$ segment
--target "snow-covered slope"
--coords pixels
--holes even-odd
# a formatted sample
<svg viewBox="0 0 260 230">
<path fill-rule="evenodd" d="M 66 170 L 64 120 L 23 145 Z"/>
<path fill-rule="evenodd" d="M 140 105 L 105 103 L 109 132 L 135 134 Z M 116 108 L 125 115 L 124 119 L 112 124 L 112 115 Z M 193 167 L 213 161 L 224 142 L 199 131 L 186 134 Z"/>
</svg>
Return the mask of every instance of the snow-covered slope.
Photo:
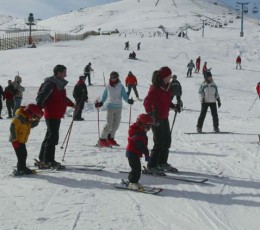
<svg viewBox="0 0 260 230">
<path fill-rule="evenodd" d="M 254 21 L 246 20 L 244 26 L 245 37 L 240 39 L 240 21 L 236 20 L 224 28 L 205 27 L 205 37 L 202 39 L 202 31 L 188 31 L 189 40 L 170 35 L 168 40 L 157 26 L 162 25 L 172 32 L 186 23 L 198 23 L 198 19 L 193 12 L 217 18 L 222 15 L 224 9 L 202 0 L 175 0 L 176 8 L 171 0 L 161 1 L 155 6 L 156 0 L 124 1 L 92 8 L 59 17 L 42 22 L 69 32 L 76 24 L 84 24 L 86 31 L 96 28 L 108 30 L 117 28 L 125 33 L 118 35 L 90 37 L 83 41 L 75 41 L 51 44 L 41 44 L 35 49 L 25 48 L 0 52 L 0 83 L 3 87 L 19 72 L 23 80 L 22 84 L 26 87 L 23 104 L 34 102 L 37 90 L 44 78 L 52 74 L 53 67 L 57 64 L 65 64 L 68 69 L 67 79 L 69 83 L 67 89 L 68 97 L 72 98 L 72 90 L 87 63 L 91 61 L 94 69 L 93 82 L 94 86 L 88 87 L 89 100 L 83 113 L 84 122 L 74 122 L 64 164 L 69 165 L 97 164 L 105 166 L 105 170 L 98 172 L 68 171 L 36 175 L 31 177 L 13 178 L 10 174 L 16 163 L 15 154 L 8 140 L 10 120 L 6 119 L 6 106 L 2 111 L 3 120 L 0 120 L 0 144 L 1 148 L 0 161 L 0 200 L 0 229 L 38 230 L 53 229 L 57 230 L 78 229 L 162 229 L 186 230 L 193 229 L 255 230 L 259 229 L 260 183 L 260 147 L 257 143 L 260 123 L 260 105 L 254 88 L 259 81 L 259 27 Z M 122 121 L 115 138 L 121 146 L 114 149 L 99 149 L 95 147 L 98 137 L 97 112 L 92 104 L 103 92 L 103 74 L 107 83 L 109 73 L 114 70 L 119 72 L 122 83 L 130 69 L 138 78 L 138 90 L 141 98 L 145 97 L 148 91 L 153 71 L 165 65 L 169 66 L 182 84 L 184 109 L 177 117 L 173 130 L 169 162 L 182 171 L 191 171 L 199 173 L 199 177 L 210 178 L 205 186 L 160 178 L 154 178 L 143 175 L 140 182 L 147 185 L 160 187 L 165 190 L 158 196 L 147 195 L 114 189 L 113 184 L 119 182 L 121 178 L 127 178 L 127 174 L 118 173 L 119 169 L 129 170 L 124 148 L 127 142 L 128 123 L 130 114 L 129 105 L 124 103 Z M 193 74 L 193 78 L 186 78 L 187 64 L 191 59 L 195 60 L 199 56 L 211 66 L 214 80 L 218 86 L 222 104 L 219 110 L 220 130 L 233 133 L 223 134 L 187 135 L 186 132 L 195 132 L 200 109 L 200 102 L 197 94 L 199 86 L 203 79 L 202 74 Z M 33 159 L 38 157 L 39 149 L 47 128 L 43 119 L 37 128 L 33 129 L 27 145 L 28 153 L 27 164 L 33 168 Z M 60 148 L 71 123 L 71 117 L 66 116 L 62 120 L 60 132 L 60 142 L 56 149 L 56 160 L 61 161 L 64 153 Z M 132 106 L 131 123 L 135 120 L 137 115 L 144 112 L 142 102 L 137 102 Z M 204 123 L 203 131 L 212 131 L 212 119 L 209 111 Z M 238 54 L 241 54 L 243 70 L 235 70 L 235 59 Z M 105 125 L 106 111 L 105 106 L 100 113 L 100 126 Z M 135 50 L 138 60 L 128 60 L 128 53 Z M 123 50 L 125 41 L 130 41 L 130 51 Z M 152 148 L 152 134 L 150 130 L 149 134 L 149 148 Z M 135 46 L 141 41 L 141 50 L 137 52 Z M 174 113 L 172 111 L 168 120 L 172 122 Z M 222 178 L 213 176 L 222 172 Z M 249 110 L 255 99 L 257 99 L 253 107 Z M 67 114 L 71 114 L 72 110 L 68 109 Z"/>
</svg>

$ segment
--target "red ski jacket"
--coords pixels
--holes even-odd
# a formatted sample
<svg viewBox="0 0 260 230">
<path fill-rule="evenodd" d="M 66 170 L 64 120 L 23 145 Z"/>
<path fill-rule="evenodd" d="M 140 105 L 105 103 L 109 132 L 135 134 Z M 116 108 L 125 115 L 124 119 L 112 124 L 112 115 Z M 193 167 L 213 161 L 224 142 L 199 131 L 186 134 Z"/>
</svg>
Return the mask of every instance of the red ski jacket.
<svg viewBox="0 0 260 230">
<path fill-rule="evenodd" d="M 146 157 L 147 156 L 149 155 L 148 144 L 148 138 L 145 131 L 136 123 L 135 123 L 131 125 L 128 132 L 129 135 L 128 140 L 128 144 L 126 148 L 126 156 L 129 157 L 134 154 L 141 158 L 143 153 Z"/>
<path fill-rule="evenodd" d="M 172 95 L 172 91 L 168 91 L 161 88 L 157 88 L 152 85 L 150 88 L 148 93 L 144 100 L 144 102 L 143 104 L 145 109 L 147 113 L 154 113 L 155 117 L 155 119 L 164 120 L 162 119 L 167 119 L 169 115 L 169 112 L 171 104 Z"/>
<path fill-rule="evenodd" d="M 236 60 L 236 63 L 241 63 L 241 57 L 239 55 Z"/>
</svg>

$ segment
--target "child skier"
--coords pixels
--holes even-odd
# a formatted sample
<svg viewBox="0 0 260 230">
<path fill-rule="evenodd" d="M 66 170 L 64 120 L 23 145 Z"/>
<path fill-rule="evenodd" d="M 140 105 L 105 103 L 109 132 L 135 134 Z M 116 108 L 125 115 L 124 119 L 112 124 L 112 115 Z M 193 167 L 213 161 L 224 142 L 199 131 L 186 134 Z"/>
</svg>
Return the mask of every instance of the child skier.
<svg viewBox="0 0 260 230">
<path fill-rule="evenodd" d="M 40 120 L 43 115 L 43 111 L 42 110 L 38 105 L 32 104 L 28 104 L 27 107 L 21 106 L 16 112 L 15 116 L 12 121 L 11 123 L 10 130 L 10 142 L 11 142 L 16 154 L 18 160 L 17 165 L 17 170 L 16 175 L 32 174 L 33 172 L 32 170 L 26 167 L 27 150 L 26 147 L 25 143 L 27 142 L 30 132 L 31 128 L 33 128 L 37 126 Z"/>
<path fill-rule="evenodd" d="M 139 180 L 141 176 L 141 163 L 140 159 L 144 153 L 145 157 L 145 160 L 149 162 L 150 162 L 149 151 L 147 147 L 148 143 L 148 138 L 146 134 L 154 123 L 154 119 L 151 115 L 147 114 L 140 114 L 137 118 L 136 122 L 129 127 L 128 135 L 129 134 L 128 140 L 128 144 L 126 150 L 126 156 L 128 159 L 129 164 L 131 168 L 131 170 L 128 175 L 129 183 L 128 187 L 132 189 L 141 191 L 144 189 L 142 185 L 138 183 Z"/>
</svg>

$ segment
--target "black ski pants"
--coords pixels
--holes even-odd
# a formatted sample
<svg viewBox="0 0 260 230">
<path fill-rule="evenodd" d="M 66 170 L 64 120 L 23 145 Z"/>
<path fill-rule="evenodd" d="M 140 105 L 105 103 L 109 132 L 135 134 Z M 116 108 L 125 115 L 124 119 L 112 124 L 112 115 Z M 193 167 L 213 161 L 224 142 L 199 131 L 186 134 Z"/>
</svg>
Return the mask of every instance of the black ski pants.
<svg viewBox="0 0 260 230">
<path fill-rule="evenodd" d="M 26 145 L 24 144 L 20 144 L 20 146 L 18 148 L 14 149 L 18 160 L 17 165 L 17 170 L 20 171 L 24 170 L 26 167 L 27 152 Z"/>
<path fill-rule="evenodd" d="M 45 163 L 49 162 L 53 162 L 55 159 L 55 147 L 58 143 L 59 139 L 59 132 L 61 119 L 46 119 L 47 130 L 46 133 L 45 137 L 42 143 L 40 152 L 39 156 L 39 160 L 45 162 Z"/>
<path fill-rule="evenodd" d="M 91 78 L 90 73 L 85 73 L 85 77 L 89 78 L 88 79 L 88 84 L 91 85 Z"/>
<path fill-rule="evenodd" d="M 131 168 L 131 171 L 129 172 L 128 179 L 130 183 L 138 183 L 141 176 L 141 163 L 140 159 L 137 155 L 133 154 L 129 157 L 128 156 L 128 161 Z"/>
<path fill-rule="evenodd" d="M 74 111 L 74 115 L 73 115 L 75 120 L 82 118 L 82 111 L 84 108 L 85 101 L 81 99 L 77 99 L 76 101 L 76 105 L 78 108 L 78 109 Z"/>
<path fill-rule="evenodd" d="M 136 85 L 130 85 L 130 84 L 126 87 L 128 87 L 127 95 L 129 96 L 131 92 L 132 88 L 137 98 L 139 98 L 139 95 L 137 90 Z"/>
<path fill-rule="evenodd" d="M 213 125 L 214 129 L 217 129 L 219 126 L 219 122 L 217 110 L 217 107 L 216 103 L 202 103 L 201 106 L 201 110 L 200 115 L 198 119 L 197 126 L 198 128 L 202 129 L 204 121 L 205 118 L 207 113 L 208 107 L 210 107 L 212 117 L 213 121 Z"/>
<path fill-rule="evenodd" d="M 159 120 L 159 126 L 152 126 L 153 137 L 154 145 L 152 150 L 151 151 L 151 163 L 148 164 L 149 167 L 155 167 L 162 164 L 167 163 L 168 159 L 169 151 L 169 149 L 171 145 L 171 138 L 170 127 L 168 118 L 163 120 Z"/>
</svg>

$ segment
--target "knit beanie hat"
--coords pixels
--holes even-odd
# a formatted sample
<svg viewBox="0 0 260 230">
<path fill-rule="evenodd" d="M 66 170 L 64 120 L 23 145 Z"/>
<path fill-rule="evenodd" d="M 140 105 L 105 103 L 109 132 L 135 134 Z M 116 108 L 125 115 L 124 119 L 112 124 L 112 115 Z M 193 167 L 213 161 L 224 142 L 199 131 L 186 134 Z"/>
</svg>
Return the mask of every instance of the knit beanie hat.
<svg viewBox="0 0 260 230">
<path fill-rule="evenodd" d="M 161 79 L 163 79 L 167 77 L 172 74 L 172 72 L 170 68 L 166 66 L 164 67 L 162 67 L 159 71 L 159 75 Z"/>
</svg>

